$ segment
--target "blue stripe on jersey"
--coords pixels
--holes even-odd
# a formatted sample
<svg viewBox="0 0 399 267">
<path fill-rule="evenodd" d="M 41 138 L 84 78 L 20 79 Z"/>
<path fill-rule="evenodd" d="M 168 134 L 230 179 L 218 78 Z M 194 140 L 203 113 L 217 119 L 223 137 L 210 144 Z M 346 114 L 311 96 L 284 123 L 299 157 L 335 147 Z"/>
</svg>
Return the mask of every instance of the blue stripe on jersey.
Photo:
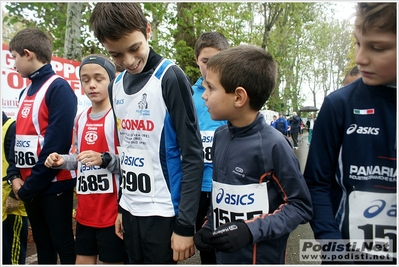
<svg viewBox="0 0 399 267">
<path fill-rule="evenodd" d="M 169 113 L 167 113 L 165 117 L 164 123 L 163 138 L 164 138 L 165 160 L 162 164 L 163 165 L 165 164 L 167 169 L 167 173 L 164 173 L 165 178 L 170 190 L 172 202 L 174 207 L 176 217 L 178 214 L 178 207 L 180 200 L 181 194 L 180 196 L 181 188 L 182 172 L 181 157 L 180 150 L 177 142 L 176 133 Z"/>
<path fill-rule="evenodd" d="M 171 64 L 173 63 L 169 60 L 165 60 L 162 64 L 158 69 L 156 73 L 154 75 L 157 79 L 161 79 L 160 78 L 162 75 L 166 67 L 170 65 Z"/>
<path fill-rule="evenodd" d="M 121 79 L 123 75 L 126 71 L 125 69 L 124 71 L 119 74 L 116 78 L 116 79 L 115 83 L 119 82 Z"/>
</svg>

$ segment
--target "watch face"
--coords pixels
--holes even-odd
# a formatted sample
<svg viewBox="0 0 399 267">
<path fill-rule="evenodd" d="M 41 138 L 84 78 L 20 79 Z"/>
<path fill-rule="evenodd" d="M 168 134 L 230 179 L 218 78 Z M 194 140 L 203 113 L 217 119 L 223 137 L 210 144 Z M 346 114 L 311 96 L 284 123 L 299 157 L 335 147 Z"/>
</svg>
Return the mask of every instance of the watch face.
<svg viewBox="0 0 399 267">
<path fill-rule="evenodd" d="M 110 154 L 106 152 L 105 154 L 104 152 L 104 158 L 106 161 L 110 161 L 111 159 L 111 155 Z"/>
</svg>

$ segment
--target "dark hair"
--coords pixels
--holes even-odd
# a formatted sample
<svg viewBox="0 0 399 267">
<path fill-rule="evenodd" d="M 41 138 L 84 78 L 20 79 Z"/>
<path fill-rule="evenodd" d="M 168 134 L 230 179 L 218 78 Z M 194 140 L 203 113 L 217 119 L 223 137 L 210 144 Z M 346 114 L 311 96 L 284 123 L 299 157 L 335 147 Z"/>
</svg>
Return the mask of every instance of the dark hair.
<svg viewBox="0 0 399 267">
<path fill-rule="evenodd" d="M 9 44 L 9 52 L 16 51 L 20 56 L 24 56 L 24 48 L 34 53 L 39 61 L 43 63 L 50 63 L 52 56 L 52 41 L 50 37 L 44 32 L 39 29 L 35 28 L 26 28 L 19 31 L 12 39 Z"/>
<path fill-rule="evenodd" d="M 387 32 L 396 33 L 396 3 L 358 3 L 356 10 L 356 14 L 355 25 L 356 29 L 361 30 L 363 34 L 372 29 L 376 29 L 380 31 Z"/>
<path fill-rule="evenodd" d="M 357 66 L 355 66 L 346 74 L 345 78 L 349 76 L 355 76 L 359 75 L 360 71 L 359 73 L 359 70 Z"/>
<path fill-rule="evenodd" d="M 195 58 L 197 59 L 204 48 L 210 47 L 220 50 L 218 51 L 224 50 L 229 48 L 229 44 L 227 40 L 224 35 L 218 32 L 206 32 L 201 34 L 199 38 L 197 39 L 195 44 L 194 49 Z"/>
<path fill-rule="evenodd" d="M 250 107 L 255 110 L 260 110 L 270 96 L 276 84 L 277 69 L 277 65 L 272 56 L 263 49 L 252 45 L 242 45 L 224 50 L 211 57 L 207 63 L 207 70 L 217 73 L 220 79 L 220 83 L 228 94 L 234 93 L 236 88 L 241 86 L 246 90 L 250 100 Z"/>
<path fill-rule="evenodd" d="M 80 65 L 79 72 L 79 77 L 80 75 L 80 71 L 83 65 L 84 66 L 86 64 L 97 64 L 101 66 L 107 71 L 110 81 L 111 81 L 115 78 L 116 70 L 115 64 L 108 58 L 106 56 L 99 54 L 93 54 L 88 56 L 83 59 Z"/>
<path fill-rule="evenodd" d="M 146 33 L 148 21 L 145 16 L 139 4 L 130 2 L 114 3 L 100 2 L 96 4 L 89 21 L 90 27 L 97 39 L 102 43 L 104 43 L 106 39 L 113 40 L 117 40 L 135 31 L 141 31 L 146 37 Z"/>
</svg>

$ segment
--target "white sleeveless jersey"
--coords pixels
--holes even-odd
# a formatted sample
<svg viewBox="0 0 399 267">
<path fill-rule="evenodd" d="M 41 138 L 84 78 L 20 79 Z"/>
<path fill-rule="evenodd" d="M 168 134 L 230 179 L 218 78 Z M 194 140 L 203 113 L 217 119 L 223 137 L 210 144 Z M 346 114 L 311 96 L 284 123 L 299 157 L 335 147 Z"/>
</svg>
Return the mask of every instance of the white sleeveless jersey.
<svg viewBox="0 0 399 267">
<path fill-rule="evenodd" d="M 167 170 L 161 164 L 160 147 L 172 152 L 169 140 L 176 140 L 173 134 L 174 132 L 170 124 L 170 118 L 163 98 L 161 82 L 166 70 L 174 63 L 164 59 L 158 66 L 151 77 L 142 89 L 135 94 L 129 95 L 125 93 L 122 75 L 115 80 L 113 87 L 113 107 L 117 119 L 120 144 L 118 148 L 121 165 L 121 189 L 122 193 L 119 205 L 133 215 L 138 216 L 155 216 L 172 217 L 176 215 L 176 206 L 172 200 L 177 198 L 172 195 L 180 194 L 180 189 L 177 190 L 171 173 L 171 169 L 177 169 L 181 167 L 169 163 L 180 161 L 180 154 L 170 159 L 162 159 L 168 165 Z M 178 148 L 176 144 L 173 149 Z"/>
</svg>

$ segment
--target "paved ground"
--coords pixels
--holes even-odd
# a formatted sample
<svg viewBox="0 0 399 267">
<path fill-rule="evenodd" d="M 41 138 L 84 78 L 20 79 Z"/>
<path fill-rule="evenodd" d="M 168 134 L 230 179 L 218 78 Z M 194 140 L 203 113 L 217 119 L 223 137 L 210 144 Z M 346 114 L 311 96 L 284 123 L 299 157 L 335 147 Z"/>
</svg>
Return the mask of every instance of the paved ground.
<svg viewBox="0 0 399 267">
<path fill-rule="evenodd" d="M 288 243 L 286 260 L 286 264 L 292 265 L 301 264 L 305 265 L 316 264 L 320 264 L 320 262 L 310 262 L 300 261 L 299 255 L 300 239 L 313 239 L 313 233 L 308 223 L 297 227 L 290 235 Z M 307 139 L 307 133 L 300 136 L 299 149 L 294 151 L 300 163 L 301 169 L 303 173 L 306 162 L 308 152 Z M 28 245 L 27 262 L 26 264 L 37 264 L 36 249 L 33 240 L 30 238 Z M 180 264 L 189 265 L 193 265 L 200 264 L 199 252 L 196 251 L 195 255 L 189 259 L 178 263 Z"/>
</svg>

